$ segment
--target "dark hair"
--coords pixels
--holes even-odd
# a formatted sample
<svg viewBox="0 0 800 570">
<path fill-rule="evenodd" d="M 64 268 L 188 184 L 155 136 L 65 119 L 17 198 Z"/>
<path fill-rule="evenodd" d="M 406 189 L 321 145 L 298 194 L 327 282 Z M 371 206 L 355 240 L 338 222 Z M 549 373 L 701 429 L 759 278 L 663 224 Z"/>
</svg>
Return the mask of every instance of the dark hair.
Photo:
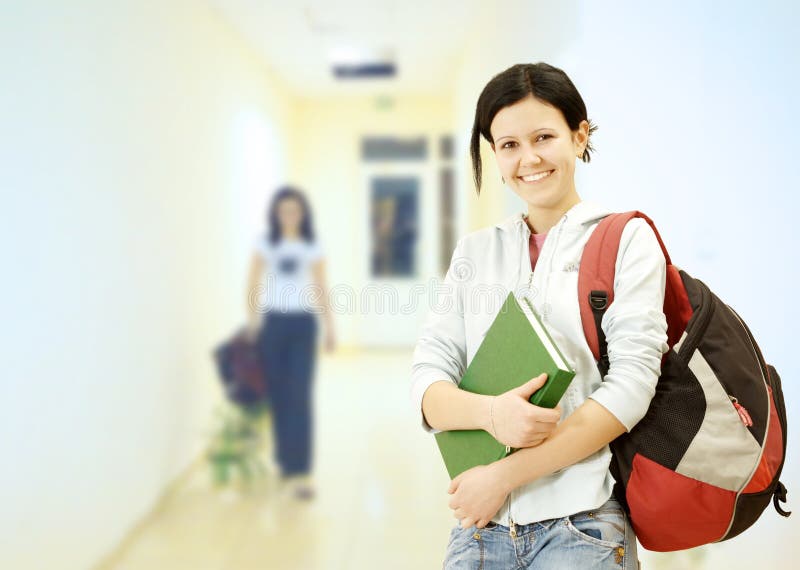
<svg viewBox="0 0 800 570">
<path fill-rule="evenodd" d="M 311 210 L 308 202 L 303 192 L 296 188 L 291 186 L 282 186 L 276 190 L 268 208 L 267 217 L 270 244 L 276 245 L 282 238 L 280 224 L 278 218 L 278 206 L 281 201 L 285 199 L 293 199 L 298 201 L 301 205 L 303 212 L 303 217 L 300 227 L 300 231 L 302 238 L 308 242 L 314 242 L 315 238 Z"/>
<path fill-rule="evenodd" d="M 480 193 L 482 177 L 482 166 L 480 154 L 480 135 L 493 144 L 490 127 L 495 116 L 501 109 L 514 104 L 529 96 L 532 96 L 551 105 L 560 110 L 571 131 L 576 131 L 583 120 L 589 122 L 589 136 L 598 128 L 588 118 L 585 104 L 575 86 L 564 71 L 546 63 L 540 62 L 533 64 L 517 64 L 494 76 L 486 85 L 480 95 L 477 103 L 470 145 L 473 173 L 477 193 Z M 590 152 L 594 150 L 590 138 L 581 159 L 588 163 L 591 158 Z"/>
</svg>

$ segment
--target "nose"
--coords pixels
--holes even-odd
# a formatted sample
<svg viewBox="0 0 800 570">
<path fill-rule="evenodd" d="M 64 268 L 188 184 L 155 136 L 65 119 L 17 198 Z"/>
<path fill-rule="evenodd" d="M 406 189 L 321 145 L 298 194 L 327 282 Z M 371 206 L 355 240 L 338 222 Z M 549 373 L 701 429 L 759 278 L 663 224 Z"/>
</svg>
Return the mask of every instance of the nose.
<svg viewBox="0 0 800 570">
<path fill-rule="evenodd" d="M 529 144 L 523 145 L 523 150 L 521 158 L 521 166 L 531 166 L 536 165 L 542 162 L 541 158 L 538 154 L 533 146 Z"/>
</svg>

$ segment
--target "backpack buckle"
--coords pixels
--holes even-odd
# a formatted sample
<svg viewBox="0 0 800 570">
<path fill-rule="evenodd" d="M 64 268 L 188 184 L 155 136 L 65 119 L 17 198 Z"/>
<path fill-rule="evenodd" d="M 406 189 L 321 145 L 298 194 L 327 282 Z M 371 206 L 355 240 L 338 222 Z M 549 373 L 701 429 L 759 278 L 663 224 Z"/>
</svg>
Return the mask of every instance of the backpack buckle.
<svg viewBox="0 0 800 570">
<path fill-rule="evenodd" d="M 602 310 L 606 309 L 608 301 L 608 294 L 606 291 L 598 290 L 591 290 L 589 297 L 590 305 L 593 310 Z"/>
</svg>

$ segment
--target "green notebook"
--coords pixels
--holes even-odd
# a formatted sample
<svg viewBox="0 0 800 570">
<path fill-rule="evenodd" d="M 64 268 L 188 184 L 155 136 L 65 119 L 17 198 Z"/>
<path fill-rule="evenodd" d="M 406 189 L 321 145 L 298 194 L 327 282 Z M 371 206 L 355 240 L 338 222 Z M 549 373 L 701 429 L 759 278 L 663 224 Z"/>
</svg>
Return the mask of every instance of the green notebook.
<svg viewBox="0 0 800 570">
<path fill-rule="evenodd" d="M 489 395 L 498 395 L 521 385 L 544 372 L 548 375 L 546 383 L 532 395 L 529 401 L 537 406 L 552 408 L 556 406 L 567 389 L 575 374 L 539 319 L 528 299 L 523 298 L 520 306 L 512 292 L 507 298 L 470 363 L 458 387 L 474 393 Z M 513 451 L 483 430 L 454 430 L 435 433 L 436 440 L 451 479 L 470 468 L 491 463 L 504 457 Z"/>
</svg>

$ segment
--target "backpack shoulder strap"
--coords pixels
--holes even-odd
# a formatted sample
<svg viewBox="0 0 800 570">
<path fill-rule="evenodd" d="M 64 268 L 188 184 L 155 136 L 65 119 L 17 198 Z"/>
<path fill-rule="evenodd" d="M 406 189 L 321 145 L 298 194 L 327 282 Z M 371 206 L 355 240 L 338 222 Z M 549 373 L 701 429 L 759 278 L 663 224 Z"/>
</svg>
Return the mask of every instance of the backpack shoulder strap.
<svg viewBox="0 0 800 570">
<path fill-rule="evenodd" d="M 613 301 L 616 262 L 622 233 L 628 221 L 634 218 L 643 218 L 652 228 L 664 254 L 667 266 L 671 266 L 670 257 L 652 220 L 641 211 L 629 211 L 622 213 L 615 213 L 607 216 L 600 222 L 592 233 L 584 249 L 579 267 L 578 284 L 579 303 L 582 324 L 585 336 L 600 369 L 601 376 L 605 377 L 609 367 L 605 336 L 600 325 L 603 315 Z"/>
</svg>

